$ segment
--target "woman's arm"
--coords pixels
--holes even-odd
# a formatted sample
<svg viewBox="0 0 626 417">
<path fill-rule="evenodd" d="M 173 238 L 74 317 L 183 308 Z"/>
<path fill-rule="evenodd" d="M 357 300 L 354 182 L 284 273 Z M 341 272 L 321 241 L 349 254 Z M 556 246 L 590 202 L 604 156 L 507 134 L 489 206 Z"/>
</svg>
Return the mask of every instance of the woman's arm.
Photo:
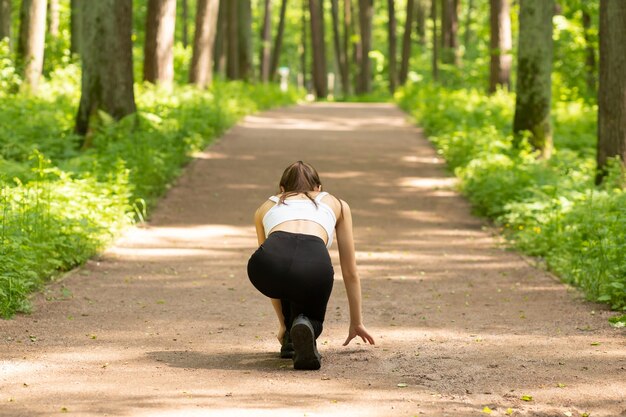
<svg viewBox="0 0 626 417">
<path fill-rule="evenodd" d="M 374 340 L 362 323 L 361 300 L 361 291 L 360 280 L 357 271 L 353 232 L 351 211 L 349 205 L 345 202 L 341 200 L 342 210 L 342 214 L 337 222 L 336 229 L 336 233 L 339 252 L 341 269 L 348 299 L 350 314 L 350 324 L 348 337 L 344 343 L 345 347 L 354 337 L 359 336 L 366 343 L 374 344 Z"/>
</svg>

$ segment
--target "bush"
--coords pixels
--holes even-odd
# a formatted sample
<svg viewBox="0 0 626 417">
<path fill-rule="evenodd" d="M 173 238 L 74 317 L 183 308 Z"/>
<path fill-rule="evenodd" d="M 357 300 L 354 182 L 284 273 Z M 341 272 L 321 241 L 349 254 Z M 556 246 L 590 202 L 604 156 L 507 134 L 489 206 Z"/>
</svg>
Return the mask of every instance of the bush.
<svg viewBox="0 0 626 417">
<path fill-rule="evenodd" d="M 441 155 L 446 158 L 449 167 L 460 179 L 461 191 L 469 198 L 478 214 L 485 215 L 499 224 L 513 245 L 531 255 L 545 259 L 548 267 L 566 281 L 581 287 L 589 299 L 609 303 L 613 309 L 626 310 L 626 196 L 621 164 L 615 163 L 602 188 L 594 186 L 597 107 L 580 101 L 555 103 L 553 113 L 555 132 L 555 152 L 551 160 L 539 160 L 525 142 L 515 148 L 510 132 L 514 99 L 513 95 L 502 92 L 490 97 L 471 89 L 450 90 L 425 83 L 408 85 L 396 95 L 397 102 L 421 124 Z"/>
</svg>

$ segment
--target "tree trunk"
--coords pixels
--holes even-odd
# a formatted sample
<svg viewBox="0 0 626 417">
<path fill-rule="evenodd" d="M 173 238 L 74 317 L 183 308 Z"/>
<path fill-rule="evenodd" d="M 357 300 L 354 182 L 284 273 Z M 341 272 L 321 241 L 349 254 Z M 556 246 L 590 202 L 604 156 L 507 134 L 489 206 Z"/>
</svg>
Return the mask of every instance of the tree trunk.
<svg viewBox="0 0 626 417">
<path fill-rule="evenodd" d="M 235 80 L 239 78 L 239 71 L 240 67 L 239 62 L 239 51 L 238 6 L 239 0 L 226 1 L 227 5 L 227 20 L 226 24 L 227 28 L 227 36 L 226 40 L 227 46 L 227 77 L 231 80 Z"/>
<path fill-rule="evenodd" d="M 397 30 L 396 26 L 395 5 L 395 0 L 388 0 L 388 8 L 389 12 L 388 25 L 389 53 L 389 86 L 392 95 L 395 91 L 397 83 L 396 54 L 397 46 L 396 48 L 397 38 L 396 34 Z"/>
<path fill-rule="evenodd" d="M 277 73 L 282 48 L 282 44 L 284 35 L 285 22 L 288 0 L 282 0 L 278 30 L 276 35 L 273 49 L 271 59 L 270 78 L 274 79 Z"/>
<path fill-rule="evenodd" d="M 351 82 L 350 78 L 351 70 L 351 60 L 347 59 L 350 55 L 350 51 L 352 28 L 352 9 L 351 0 L 344 0 L 343 41 L 344 66 L 343 69 L 342 80 L 345 80 L 344 89 L 344 94 L 349 96 L 351 89 Z"/>
<path fill-rule="evenodd" d="M 359 0 L 359 13 L 361 42 L 361 61 L 358 94 L 370 93 L 371 89 L 371 61 L 369 57 L 369 53 L 371 49 L 372 35 L 373 2 L 374 0 Z"/>
<path fill-rule="evenodd" d="M 361 82 L 361 69 L 363 57 L 363 51 L 362 44 L 360 36 L 356 36 L 357 33 L 359 33 L 359 22 L 357 14 L 355 11 L 355 4 L 350 2 L 352 21 L 351 32 L 353 35 L 354 42 L 353 54 L 353 58 L 355 65 L 353 76 L 354 82 L 354 90 L 356 94 L 360 94 L 359 93 Z"/>
<path fill-rule="evenodd" d="M 552 20 L 554 9 L 554 0 L 522 0 L 520 4 L 519 21 L 519 40 L 517 65 L 518 71 L 516 93 L 516 103 L 513 129 L 517 136 L 525 131 L 530 132 L 529 142 L 535 149 L 540 151 L 542 157 L 549 158 L 552 150 L 552 133 L 550 117 L 551 95 L 551 75 L 553 55 Z"/>
<path fill-rule="evenodd" d="M 510 76 L 512 57 L 510 52 L 512 47 L 511 26 L 510 11 L 509 0 L 490 0 L 490 24 L 491 36 L 490 40 L 491 56 L 489 92 L 494 93 L 499 85 L 510 90 Z"/>
<path fill-rule="evenodd" d="M 419 44 L 423 46 L 426 44 L 426 12 L 424 4 L 424 0 L 417 0 L 417 3 L 415 4 L 416 10 L 416 30 L 418 37 Z"/>
<path fill-rule="evenodd" d="M 307 47 L 307 42 L 308 38 L 307 31 L 308 24 L 307 19 L 307 5 L 309 0 L 302 0 L 302 12 L 301 16 L 302 22 L 301 60 L 302 80 L 303 86 L 308 93 L 309 90 L 308 85 L 308 81 L 307 74 L 308 76 L 307 57 L 308 52 Z"/>
<path fill-rule="evenodd" d="M 218 0 L 219 6 L 218 17 L 213 51 L 214 73 L 219 73 L 223 75 L 226 73 L 227 63 L 227 44 L 226 40 L 227 30 L 227 23 L 228 15 L 227 2 L 223 0 Z"/>
<path fill-rule="evenodd" d="M 600 27 L 599 31 L 600 47 L 598 104 L 598 134 L 597 157 L 598 174 L 595 182 L 600 183 L 606 174 L 606 166 L 608 158 L 619 157 L 623 166 L 626 161 L 626 8 L 626 3 L 622 0 L 600 0 Z"/>
<path fill-rule="evenodd" d="M 40 78 L 42 74 L 45 42 L 46 12 L 46 0 L 23 0 L 20 15 L 20 35 L 18 47 L 18 55 L 21 61 L 24 65 L 24 83 L 31 91 L 36 92 Z"/>
<path fill-rule="evenodd" d="M 48 32 L 51 37 L 58 37 L 59 33 L 59 0 L 48 0 Z"/>
<path fill-rule="evenodd" d="M 12 0 L 0 0 L 0 41 L 7 37 L 11 41 L 11 25 L 12 21 L 11 18 Z"/>
<path fill-rule="evenodd" d="M 414 0 L 408 0 L 407 3 L 406 16 L 403 39 L 402 50 L 402 58 L 399 79 L 401 85 L 405 84 L 407 79 L 410 59 L 411 55 L 411 33 L 413 25 L 414 9 Z"/>
<path fill-rule="evenodd" d="M 262 46 L 261 44 L 260 65 L 261 81 L 265 83 L 269 82 L 270 78 L 271 50 L 271 22 L 272 18 L 271 9 L 271 0 L 265 0 L 264 7 L 264 16 L 263 25 L 261 33 L 261 38 Z"/>
<path fill-rule="evenodd" d="M 71 53 L 80 55 L 81 51 L 82 19 L 81 15 L 82 11 L 82 7 L 83 3 L 79 0 L 71 0 L 70 10 L 71 16 L 70 29 L 71 33 L 70 48 Z"/>
<path fill-rule="evenodd" d="M 313 56 L 313 80 L 315 92 L 318 98 L 326 98 L 328 94 L 327 79 L 326 53 L 325 48 L 324 22 L 323 5 L 322 0 L 309 0 L 309 7 L 311 26 L 311 33 Z"/>
<path fill-rule="evenodd" d="M 246 81 L 251 78 L 252 66 L 252 19 L 251 0 L 238 0 L 239 4 L 238 12 L 239 16 L 238 30 L 239 30 L 238 40 L 239 44 L 239 78 Z"/>
<path fill-rule="evenodd" d="M 596 93 L 597 85 L 596 73 L 597 69 L 596 58 L 596 52 L 590 35 L 592 23 L 591 16 L 587 10 L 583 10 L 582 14 L 583 32 L 586 46 L 585 59 L 585 65 L 587 74 L 586 79 L 587 86 L 589 93 L 594 94 Z"/>
<path fill-rule="evenodd" d="M 442 0 L 442 59 L 444 63 L 459 65 L 458 46 L 458 40 L 457 36 L 458 28 L 458 0 Z"/>
<path fill-rule="evenodd" d="M 219 9 L 219 0 L 197 0 L 197 6 L 194 41 L 192 58 L 189 77 L 189 82 L 203 88 L 211 83 L 213 78 L 213 50 L 217 26 L 217 22 Z"/>
<path fill-rule="evenodd" d="M 468 0 L 467 12 L 466 17 L 464 37 L 464 48 L 467 52 L 469 49 L 471 38 L 471 34 L 472 14 L 474 5 L 473 4 L 473 0 Z"/>
<path fill-rule="evenodd" d="M 146 20 L 146 31 L 144 49 L 144 66 L 143 71 L 144 81 L 155 83 L 170 84 L 173 80 L 174 71 L 173 66 L 173 48 L 175 33 L 176 9 L 176 0 L 149 0 L 148 4 Z M 202 3 L 205 0 L 199 0 L 198 4 Z"/>
<path fill-rule="evenodd" d="M 437 0 L 431 0 L 431 18 L 433 22 L 432 43 L 433 41 L 432 62 L 432 70 L 433 80 L 437 82 L 439 74 L 438 63 L 438 44 L 437 33 L 438 35 L 437 24 L 438 17 L 437 10 Z"/>
<path fill-rule="evenodd" d="M 335 56 L 341 80 L 342 92 L 345 97 L 347 94 L 347 86 L 349 81 L 346 76 L 345 66 L 346 64 L 346 58 L 345 51 L 342 50 L 341 44 L 341 36 L 339 28 L 339 7 L 338 0 L 331 0 L 331 5 L 333 28 L 333 35 Z"/>
<path fill-rule="evenodd" d="M 85 135 L 88 131 L 91 116 L 101 110 L 118 120 L 129 114 L 136 112 L 133 87 L 132 37 L 132 0 L 99 0 L 82 9 L 82 46 L 82 80 L 81 97 L 76 122 L 76 132 Z M 83 142 L 83 147 L 88 147 L 90 142 Z"/>
</svg>

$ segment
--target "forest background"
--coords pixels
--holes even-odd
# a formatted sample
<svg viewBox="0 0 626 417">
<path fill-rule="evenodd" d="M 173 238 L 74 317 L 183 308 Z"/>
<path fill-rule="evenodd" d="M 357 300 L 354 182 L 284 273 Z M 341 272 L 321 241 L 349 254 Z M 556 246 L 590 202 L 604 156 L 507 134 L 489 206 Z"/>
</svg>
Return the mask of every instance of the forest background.
<svg viewBox="0 0 626 417">
<path fill-rule="evenodd" d="M 533 256 L 567 282 L 579 286 L 590 300 L 604 302 L 614 310 L 626 310 L 626 196 L 624 192 L 626 49 L 626 5 L 619 0 L 584 1 L 502 0 L 279 0 L 98 0 L 0 0 L 0 299 L 0 315 L 7 317 L 30 310 L 29 295 L 48 281 L 101 251 L 130 224 L 143 220 L 189 159 L 245 114 L 302 100 L 307 95 L 321 100 L 394 101 L 420 124 L 454 173 L 478 214 L 490 217 L 513 246 Z M 626 316 L 617 317 L 612 324 L 624 326 Z M 287 89 L 278 87 L 281 77 L 289 83 Z"/>
</svg>

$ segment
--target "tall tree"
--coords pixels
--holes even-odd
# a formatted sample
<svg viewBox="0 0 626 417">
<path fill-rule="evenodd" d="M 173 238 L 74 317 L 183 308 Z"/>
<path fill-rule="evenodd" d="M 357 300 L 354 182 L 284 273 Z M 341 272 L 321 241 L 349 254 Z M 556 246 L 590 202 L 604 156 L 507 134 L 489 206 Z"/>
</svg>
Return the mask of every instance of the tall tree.
<svg viewBox="0 0 626 417">
<path fill-rule="evenodd" d="M 343 29 L 343 46 L 342 51 L 344 55 L 344 65 L 343 69 L 342 80 L 345 80 L 344 88 L 344 92 L 346 95 L 350 94 L 351 88 L 350 73 L 351 75 L 351 60 L 347 58 L 350 56 L 350 45 L 352 45 L 351 37 L 352 33 L 352 5 L 351 0 L 344 0 Z"/>
<path fill-rule="evenodd" d="M 392 94 L 395 92 L 397 81 L 397 75 L 396 62 L 397 38 L 396 34 L 397 30 L 396 26 L 395 5 L 395 0 L 388 0 L 388 15 L 389 13 L 388 23 L 389 56 L 389 87 Z"/>
<path fill-rule="evenodd" d="M 271 27 L 272 15 L 271 0 L 264 0 L 264 18 L 261 33 L 261 43 L 260 66 L 261 81 L 266 83 L 270 80 L 271 50 Z"/>
<path fill-rule="evenodd" d="M 598 97 L 598 134 L 597 157 L 598 174 L 595 180 L 599 183 L 605 175 L 608 158 L 617 157 L 621 159 L 622 164 L 626 163 L 626 3 L 622 0 L 600 0 L 600 28 L 599 32 L 600 44 L 599 84 Z"/>
<path fill-rule="evenodd" d="M 99 0 L 82 9 L 83 22 L 82 45 L 82 76 L 81 97 L 76 122 L 76 132 L 83 135 L 88 132 L 91 116 L 101 109 L 117 120 L 136 111 L 133 86 L 132 37 L 132 0 Z M 88 139 L 83 142 L 83 147 L 91 146 Z"/>
<path fill-rule="evenodd" d="M 79 0 L 71 0 L 70 7 L 70 30 L 71 34 L 70 51 L 76 54 L 80 54 L 80 49 L 82 29 L 81 28 L 82 23 L 81 10 L 84 4 Z"/>
<path fill-rule="evenodd" d="M 338 0 L 331 0 L 331 8 L 333 27 L 333 35 L 335 56 L 341 81 L 342 91 L 344 95 L 347 95 L 347 88 L 349 81 L 347 77 L 347 72 L 345 71 L 346 61 L 346 52 L 342 49 L 341 36 L 339 25 L 339 7 Z"/>
<path fill-rule="evenodd" d="M 202 88 L 211 83 L 213 78 L 213 51 L 216 33 L 219 8 L 219 0 L 197 0 L 197 7 L 193 52 L 189 76 L 189 82 Z"/>
<path fill-rule="evenodd" d="M 553 54 L 553 28 L 552 19 L 554 11 L 554 0 L 522 0 L 520 4 L 519 21 L 519 39 L 517 63 L 518 72 L 517 77 L 515 114 L 513 126 L 514 131 L 518 137 L 524 131 L 530 132 L 529 141 L 533 148 L 540 151 L 542 157 L 549 158 L 552 150 L 552 131 L 550 117 L 551 95 L 551 77 Z"/>
<path fill-rule="evenodd" d="M 11 18 L 12 0 L 0 0 L 0 40 L 7 38 L 11 41 Z"/>
<path fill-rule="evenodd" d="M 458 30 L 458 0 L 441 0 L 442 4 L 442 15 L 441 19 L 442 25 L 441 29 L 442 35 L 442 61 L 446 63 L 455 64 L 459 64 L 458 45 L 458 38 L 457 34 Z"/>
<path fill-rule="evenodd" d="M 33 91 L 37 90 L 43 67 L 43 60 L 45 41 L 46 15 L 46 8 L 47 4 L 46 0 L 23 0 L 20 13 L 20 34 L 18 48 L 18 55 L 21 61 L 24 65 L 24 79 L 25 85 Z"/>
<path fill-rule="evenodd" d="M 491 58 L 490 73 L 489 92 L 494 93 L 499 85 L 510 89 L 510 75 L 512 59 L 511 53 L 512 41 L 510 11 L 509 0 L 490 0 L 490 31 L 491 35 L 490 40 Z"/>
<path fill-rule="evenodd" d="M 437 82 L 439 72 L 438 68 L 439 64 L 438 49 L 438 37 L 437 22 L 438 18 L 437 9 L 437 0 L 431 0 L 431 18 L 433 23 L 432 26 L 433 30 L 432 35 L 432 72 L 433 80 Z"/>
<path fill-rule="evenodd" d="M 47 15 L 48 19 L 48 32 L 51 37 L 57 37 L 59 33 L 59 0 L 48 0 L 48 11 Z"/>
<path fill-rule="evenodd" d="M 189 40 L 188 32 L 189 8 L 188 0 L 181 0 L 182 6 L 182 14 L 181 18 L 182 22 L 182 43 L 185 48 L 188 46 Z"/>
<path fill-rule="evenodd" d="M 252 11 L 251 0 L 238 0 L 239 4 L 238 11 L 238 28 L 239 32 L 238 37 L 239 47 L 238 45 L 239 55 L 239 78 L 245 80 L 250 79 L 252 70 Z"/>
<path fill-rule="evenodd" d="M 282 48 L 282 41 L 283 43 L 285 25 L 287 5 L 288 5 L 288 0 L 282 0 L 280 13 L 279 24 L 278 30 L 275 39 L 274 46 L 272 50 L 271 63 L 270 74 L 270 78 L 274 78 L 277 72 Z"/>
<path fill-rule="evenodd" d="M 239 71 L 240 67 L 239 62 L 239 31 L 238 27 L 239 21 L 238 16 L 239 0 L 231 0 L 221 3 L 227 3 L 226 18 L 226 29 L 227 38 L 226 36 L 227 50 L 227 67 L 226 71 L 228 79 L 235 80 L 239 78 Z"/>
<path fill-rule="evenodd" d="M 585 65 L 587 74 L 586 79 L 588 91 L 592 93 L 596 91 L 597 86 L 596 71 L 597 73 L 596 54 L 596 48 L 591 38 L 592 19 L 586 3 L 583 3 L 582 17 L 583 31 L 585 42 L 585 47 L 586 51 L 585 56 Z"/>
<path fill-rule="evenodd" d="M 214 71 L 214 73 L 226 74 L 227 64 L 227 54 L 228 50 L 227 37 L 227 32 L 228 28 L 227 24 L 228 14 L 228 6 L 226 1 L 220 0 L 219 3 L 219 8 L 216 32 L 213 51 Z"/>
<path fill-rule="evenodd" d="M 472 14 L 474 8 L 474 4 L 473 0 L 468 0 L 466 16 L 465 28 L 464 35 L 464 50 L 468 51 L 471 39 L 471 28 L 473 19 Z"/>
<path fill-rule="evenodd" d="M 418 37 L 418 41 L 421 46 L 426 45 L 426 12 L 424 2 L 424 0 L 417 0 L 417 3 L 415 4 L 416 12 L 416 30 Z"/>
<path fill-rule="evenodd" d="M 414 9 L 415 4 L 414 0 L 408 0 L 407 3 L 406 14 L 406 18 L 404 27 L 404 31 L 402 47 L 402 56 L 400 72 L 399 79 L 401 85 L 405 84 L 407 79 L 410 59 L 411 55 L 411 33 L 413 25 Z"/>
<path fill-rule="evenodd" d="M 325 47 L 324 12 L 322 0 L 309 0 L 309 10 L 310 14 L 313 61 L 312 69 L 313 71 L 313 82 L 316 95 L 319 98 L 326 98 L 328 94 L 326 55 Z"/>
<path fill-rule="evenodd" d="M 146 20 L 146 31 L 144 47 L 144 63 L 143 74 L 144 80 L 153 83 L 157 83 L 168 84 L 172 82 L 174 73 L 173 64 L 173 48 L 175 32 L 176 10 L 176 0 L 148 0 L 148 6 Z M 203 0 L 198 1 L 200 4 Z"/>
<path fill-rule="evenodd" d="M 359 0 L 359 12 L 361 53 L 360 72 L 357 93 L 360 94 L 369 93 L 371 90 L 371 61 L 369 57 L 369 53 L 371 49 L 372 35 L 373 1 L 374 0 Z"/>
<path fill-rule="evenodd" d="M 308 39 L 307 30 L 308 25 L 307 18 L 307 8 L 309 0 L 302 0 L 301 21 L 302 35 L 300 48 L 301 66 L 302 79 L 303 87 L 309 92 L 307 73 L 308 75 L 307 58 L 307 43 Z"/>
</svg>

